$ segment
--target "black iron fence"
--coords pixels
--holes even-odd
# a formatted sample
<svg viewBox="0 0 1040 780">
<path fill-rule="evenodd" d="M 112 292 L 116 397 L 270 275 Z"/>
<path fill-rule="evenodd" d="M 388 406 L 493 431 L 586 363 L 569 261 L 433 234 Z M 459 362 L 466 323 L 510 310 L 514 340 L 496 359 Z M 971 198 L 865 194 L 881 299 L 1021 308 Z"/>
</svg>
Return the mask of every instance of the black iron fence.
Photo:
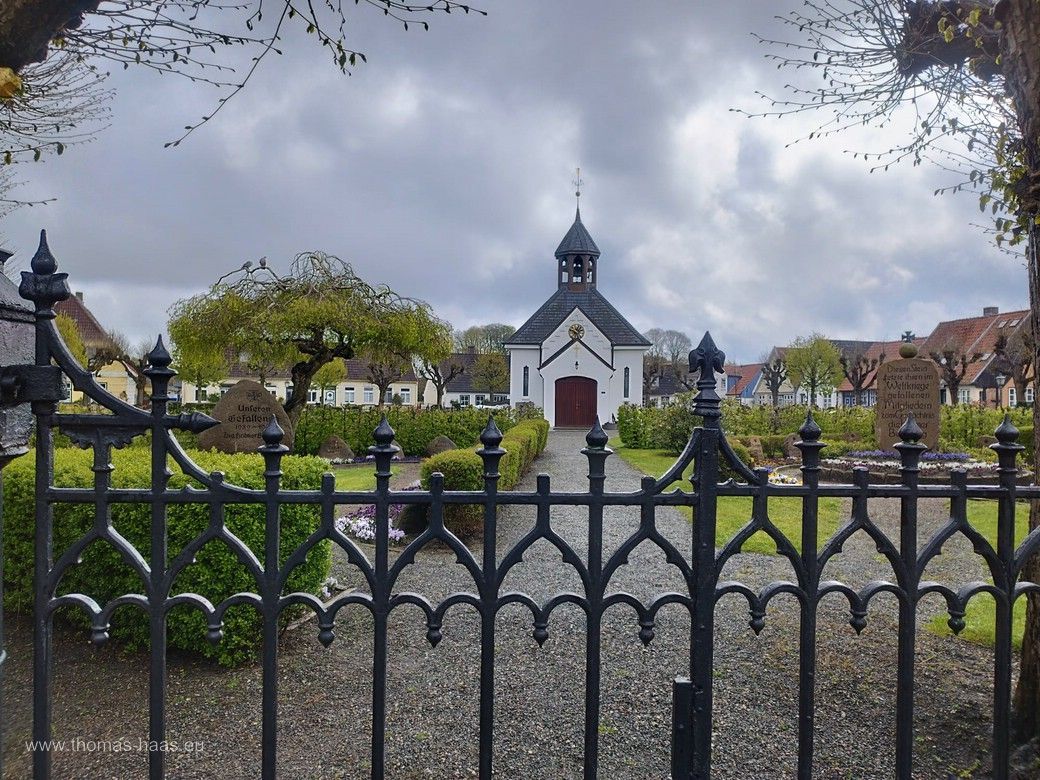
<svg viewBox="0 0 1040 780">
<path fill-rule="evenodd" d="M 448 608 L 468 604 L 480 617 L 479 777 L 492 778 L 497 614 L 507 605 L 520 604 L 531 613 L 534 640 L 544 642 L 553 610 L 569 603 L 586 613 L 583 777 L 597 778 L 600 720 L 602 628 L 605 611 L 622 604 L 634 610 L 640 640 L 651 643 L 657 614 L 665 605 L 680 604 L 690 613 L 689 667 L 677 670 L 673 691 L 672 778 L 708 780 L 712 765 L 714 621 L 717 601 L 732 593 L 746 600 L 754 632 L 762 630 L 768 605 L 777 595 L 792 594 L 799 603 L 798 778 L 809 780 L 813 773 L 817 613 L 822 598 L 837 593 L 848 601 L 851 626 L 861 631 L 875 596 L 892 593 L 899 603 L 895 765 L 898 778 L 910 780 L 914 746 L 914 663 L 918 601 L 931 593 L 945 598 L 953 629 L 963 627 L 966 602 L 977 593 L 991 593 L 996 605 L 993 718 L 993 778 L 1007 780 L 1012 688 L 1012 609 L 1015 599 L 1040 586 L 1020 580 L 1024 565 L 1040 546 L 1040 530 L 1029 534 L 1016 549 L 1014 541 L 1015 500 L 1040 498 L 1040 487 L 1017 485 L 1018 433 L 1008 421 L 996 430 L 997 484 L 969 486 L 964 472 L 954 472 L 948 485 L 920 485 L 921 431 L 911 416 L 899 433 L 900 484 L 871 485 L 866 471 L 856 471 L 851 485 L 820 485 L 820 431 L 810 416 L 800 431 L 802 485 L 771 485 L 764 470 L 750 470 L 736 457 L 722 432 L 720 402 L 712 378 L 725 359 L 707 334 L 690 356 L 691 370 L 701 372 L 695 411 L 703 420 L 674 466 L 661 479 L 646 478 L 637 492 L 606 492 L 604 485 L 608 438 L 598 424 L 587 435 L 588 491 L 573 493 L 552 492 L 548 477 L 539 476 L 535 491 L 498 492 L 501 434 L 491 420 L 480 437 L 485 486 L 482 492 L 450 491 L 436 474 L 427 492 L 390 490 L 393 430 L 384 421 L 374 433 L 375 491 L 338 492 L 330 475 L 318 490 L 292 491 L 281 488 L 282 432 L 273 421 L 263 433 L 264 490 L 240 488 L 196 466 L 171 433 L 175 430 L 203 431 L 215 422 L 203 414 L 169 414 L 170 357 L 160 340 L 150 355 L 151 409 L 137 409 L 111 396 L 70 355 L 54 328 L 54 304 L 70 295 L 67 283 L 43 241 L 21 283 L 21 295 L 35 304 L 36 362 L 19 373 L 18 399 L 31 402 L 36 419 L 36 458 L 33 739 L 40 746 L 51 738 L 53 616 L 56 609 L 72 604 L 89 614 L 94 642 L 105 641 L 115 609 L 131 604 L 146 612 L 150 626 L 149 741 L 163 742 L 166 732 L 166 620 L 171 609 L 185 604 L 203 613 L 211 639 L 220 640 L 224 613 L 234 605 L 251 605 L 262 617 L 262 778 L 275 779 L 278 750 L 278 618 L 290 606 L 313 610 L 321 642 L 334 642 L 337 613 L 348 604 L 368 608 L 373 618 L 371 778 L 383 778 L 387 700 L 388 618 L 395 608 L 411 604 L 424 612 L 430 642 L 436 643 Z M 60 578 L 95 539 L 111 543 L 140 577 L 142 589 L 102 604 L 83 594 L 57 594 Z M 255 590 L 214 603 L 196 594 L 172 592 L 173 582 L 203 544 L 217 538 L 230 547 L 255 579 Z M 367 583 L 367 592 L 350 592 L 324 602 L 313 594 L 285 592 L 287 574 L 325 539 L 340 547 Z M 555 545 L 582 581 L 583 593 L 558 593 L 545 601 L 502 588 L 506 575 L 540 539 Z M 451 549 L 472 578 L 472 588 L 435 602 L 421 594 L 396 592 L 394 585 L 422 548 L 436 540 Z M 681 575 L 685 588 L 644 599 L 611 589 L 612 577 L 642 542 L 654 543 Z M 791 565 L 794 577 L 756 590 L 740 582 L 720 580 L 724 566 L 756 532 L 768 535 Z M 824 567 L 854 533 L 867 533 L 891 567 L 891 579 L 856 588 L 820 577 Z M 922 580 L 926 565 L 958 533 L 969 539 L 986 564 L 992 581 L 954 587 Z M 151 486 L 140 490 L 111 485 L 111 450 L 150 432 Z M 88 489 L 54 485 L 54 431 L 93 451 L 94 482 Z M 185 502 L 208 505 L 212 522 L 184 551 L 167 550 L 167 507 Z M 262 505 L 267 519 L 263 554 L 256 555 L 226 528 L 223 511 L 230 504 Z M 53 550 L 53 507 L 61 502 L 94 506 L 94 527 L 67 550 Z M 341 504 L 373 504 L 377 529 L 372 559 L 337 528 L 333 512 Z M 389 511 L 392 504 L 423 505 L 430 524 L 391 562 L 388 547 Z M 279 548 L 281 507 L 304 504 L 320 508 L 320 523 L 309 539 L 286 556 Z M 151 507 L 151 547 L 144 556 L 113 528 L 112 507 L 130 502 Z M 444 525 L 445 508 L 459 503 L 483 507 L 484 531 L 480 549 L 470 550 Z M 658 507 L 692 507 L 692 556 L 683 556 L 655 527 Z M 579 555 L 552 527 L 549 510 L 562 504 L 587 508 L 587 555 Z M 754 505 L 748 523 L 720 549 L 716 548 L 718 498 L 746 496 Z M 537 518 L 532 529 L 507 551 L 497 549 L 499 508 L 533 506 Z M 604 508 L 639 507 L 640 525 L 616 550 L 603 549 Z M 770 521 L 770 501 L 793 496 L 801 502 L 801 536 L 798 547 Z M 895 543 L 871 519 L 866 502 L 874 496 L 900 499 L 901 533 Z M 851 498 L 851 516 L 830 539 L 820 539 L 818 505 L 822 497 Z M 967 521 L 969 498 L 993 499 L 999 509 L 995 547 Z M 918 539 L 917 512 L 921 499 L 949 500 L 949 521 L 928 539 Z M 108 414 L 58 414 L 61 373 Z M 168 457 L 203 488 L 169 490 Z M 51 777 L 50 753 L 41 749 L 33 755 L 35 779 Z M 162 751 L 151 751 L 148 776 L 155 780 L 168 776 Z M 693 473 L 688 490 L 669 490 L 692 463 Z M 740 477 L 719 484 L 724 463 Z"/>
</svg>

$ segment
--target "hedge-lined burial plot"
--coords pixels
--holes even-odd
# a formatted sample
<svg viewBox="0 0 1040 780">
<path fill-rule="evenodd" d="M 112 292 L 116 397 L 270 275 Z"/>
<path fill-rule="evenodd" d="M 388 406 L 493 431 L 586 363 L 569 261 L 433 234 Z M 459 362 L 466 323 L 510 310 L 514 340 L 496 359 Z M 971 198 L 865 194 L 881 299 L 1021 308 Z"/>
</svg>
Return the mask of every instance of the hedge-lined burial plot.
<svg viewBox="0 0 1040 780">
<path fill-rule="evenodd" d="M 33 604 L 34 496 L 34 458 L 31 453 L 5 468 L 3 485 L 5 607 L 30 613 Z M 256 657 L 261 642 L 261 618 L 252 606 L 234 606 L 225 613 L 223 639 L 215 645 L 208 642 L 206 623 L 199 609 L 178 606 L 169 612 L 167 627 L 169 647 L 194 652 L 230 666 Z M 109 542 L 97 539 L 84 550 L 80 562 L 66 570 L 56 594 L 76 592 L 91 596 L 100 606 L 126 593 L 145 593 L 140 577 Z M 258 584 L 231 549 L 222 541 L 210 541 L 199 550 L 194 560 L 176 578 L 170 593 L 194 592 L 216 604 L 235 593 L 256 591 Z M 264 461 L 260 455 L 192 451 L 189 455 L 203 470 L 222 472 L 227 483 L 261 491 L 264 487 Z M 167 506 L 169 563 L 210 525 L 210 506 L 206 503 L 186 503 Z M 53 528 L 55 560 L 94 527 L 94 504 L 55 503 Z M 148 561 L 150 555 L 151 505 L 147 503 L 112 504 L 111 512 L 114 528 Z M 233 504 L 225 506 L 225 526 L 262 560 L 265 530 L 264 505 Z M 320 526 L 319 507 L 312 505 L 283 504 L 281 508 L 281 560 L 285 559 Z M 305 561 L 289 575 L 285 590 L 319 593 L 327 578 L 332 558 L 329 541 L 318 542 Z M 150 450 L 134 447 L 113 453 L 113 488 L 147 488 L 150 484 Z M 77 449 L 55 449 L 55 486 L 93 488 L 93 453 Z M 288 490 L 318 490 L 328 463 L 315 457 L 286 456 L 282 461 L 282 488 Z M 149 624 L 144 610 L 128 605 L 115 611 L 110 634 L 133 649 L 149 646 Z M 171 491 L 198 484 L 176 469 L 171 460 Z M 89 626 L 87 615 L 80 609 L 65 608 L 60 614 L 78 624 Z"/>
</svg>

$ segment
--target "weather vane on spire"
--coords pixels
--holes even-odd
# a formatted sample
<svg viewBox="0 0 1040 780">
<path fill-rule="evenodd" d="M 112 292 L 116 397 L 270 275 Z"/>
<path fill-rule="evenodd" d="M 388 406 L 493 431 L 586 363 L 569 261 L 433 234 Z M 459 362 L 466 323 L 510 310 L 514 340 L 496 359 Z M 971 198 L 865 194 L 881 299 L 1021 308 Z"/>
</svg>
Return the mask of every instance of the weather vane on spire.
<svg viewBox="0 0 1040 780">
<path fill-rule="evenodd" d="M 576 170 L 576 177 L 572 182 L 575 187 L 575 194 L 576 198 L 580 200 L 581 193 L 581 189 L 584 183 L 580 173 L 580 166 Z"/>
</svg>

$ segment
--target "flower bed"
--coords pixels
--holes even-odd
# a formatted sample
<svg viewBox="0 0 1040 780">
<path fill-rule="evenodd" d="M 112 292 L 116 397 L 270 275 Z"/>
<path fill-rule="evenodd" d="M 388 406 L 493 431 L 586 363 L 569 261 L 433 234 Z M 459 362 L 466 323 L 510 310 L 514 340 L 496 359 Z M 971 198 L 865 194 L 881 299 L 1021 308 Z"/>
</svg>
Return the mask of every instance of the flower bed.
<svg viewBox="0 0 1040 780">
<path fill-rule="evenodd" d="M 890 450 L 853 451 L 841 457 L 825 458 L 821 461 L 821 481 L 848 482 L 852 480 L 853 470 L 857 468 L 868 468 L 871 483 L 897 484 L 901 481 L 899 452 Z M 974 459 L 971 454 L 963 452 L 926 452 L 921 456 L 919 481 L 928 484 L 948 484 L 952 471 L 965 471 L 969 484 L 991 484 L 996 482 L 998 475 L 998 463 Z M 1017 480 L 1019 484 L 1030 484 L 1032 473 L 1020 468 Z"/>
</svg>

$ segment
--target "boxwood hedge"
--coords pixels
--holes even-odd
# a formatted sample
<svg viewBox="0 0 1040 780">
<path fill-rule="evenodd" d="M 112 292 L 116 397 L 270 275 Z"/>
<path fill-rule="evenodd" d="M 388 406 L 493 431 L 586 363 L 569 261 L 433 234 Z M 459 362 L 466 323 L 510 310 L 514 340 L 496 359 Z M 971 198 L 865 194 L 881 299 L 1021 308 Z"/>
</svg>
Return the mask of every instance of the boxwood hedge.
<svg viewBox="0 0 1040 780">
<path fill-rule="evenodd" d="M 501 447 L 508 452 L 501 460 L 499 470 L 501 475 L 499 485 L 501 489 L 512 489 L 518 484 L 534 460 L 546 448 L 549 426 L 545 419 L 522 421 L 504 434 Z M 445 490 L 463 490 L 478 491 L 483 490 L 483 462 L 474 449 L 448 451 L 432 456 L 424 461 L 420 470 L 422 486 L 428 490 L 431 474 L 439 472 L 444 475 Z M 445 525 L 462 538 L 471 535 L 480 529 L 483 516 L 482 507 L 475 505 L 453 505 L 445 507 Z"/>
<path fill-rule="evenodd" d="M 3 482 L 5 607 L 31 612 L 34 540 L 34 457 L 31 453 L 6 467 Z M 205 620 L 198 610 L 182 606 L 171 610 L 168 619 L 168 643 L 171 648 L 194 652 L 229 666 L 255 657 L 261 634 L 261 619 L 253 607 L 235 606 L 225 613 L 224 639 L 216 646 L 207 642 Z M 67 569 L 59 584 L 57 594 L 76 592 L 91 596 L 102 606 L 119 595 L 145 592 L 139 577 L 110 543 L 96 540 L 84 550 L 81 562 Z M 257 591 L 257 583 L 225 543 L 211 540 L 175 580 L 171 593 L 192 592 L 203 596 L 215 604 L 236 592 Z M 191 457 L 206 471 L 222 471 L 228 483 L 256 489 L 264 488 L 264 462 L 260 455 L 190 452 Z M 208 504 L 169 504 L 167 511 L 169 563 L 206 528 L 210 519 Z M 92 528 L 96 516 L 93 504 L 54 504 L 54 560 Z M 116 504 L 111 507 L 113 527 L 148 560 L 150 555 L 151 508 L 149 504 Z M 263 561 L 265 527 L 264 506 L 235 504 L 226 506 L 226 526 Z M 283 561 L 317 528 L 320 514 L 314 506 L 284 505 L 281 511 L 281 557 Z M 328 576 L 331 560 L 330 543 L 321 541 L 289 576 L 286 590 L 318 593 Z M 115 488 L 147 487 L 150 480 L 150 452 L 140 447 L 114 452 L 112 483 Z M 55 451 L 55 482 L 57 486 L 92 487 L 92 452 L 63 447 Z M 131 648 L 146 647 L 150 638 L 147 616 L 137 607 L 120 607 L 113 616 L 111 635 Z M 283 458 L 284 489 L 319 489 L 326 462 L 312 457 L 291 456 Z M 173 466 L 170 487 L 176 489 L 195 483 Z M 64 608 L 61 615 L 81 625 L 90 624 L 81 609 Z"/>
</svg>

